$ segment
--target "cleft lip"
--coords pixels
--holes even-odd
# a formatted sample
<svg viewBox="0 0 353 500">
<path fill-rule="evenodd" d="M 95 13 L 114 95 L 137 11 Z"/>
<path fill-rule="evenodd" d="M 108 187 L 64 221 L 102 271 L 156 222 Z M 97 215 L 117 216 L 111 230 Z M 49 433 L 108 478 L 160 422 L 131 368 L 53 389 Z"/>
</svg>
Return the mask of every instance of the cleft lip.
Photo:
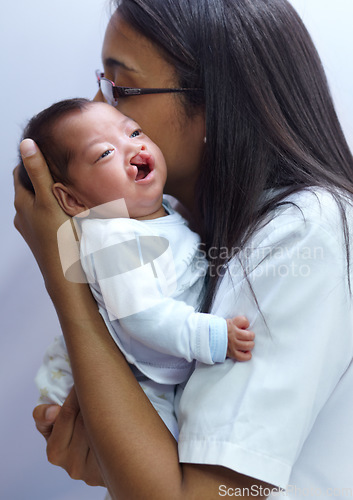
<svg viewBox="0 0 353 500">
<path fill-rule="evenodd" d="M 144 151 L 139 151 L 141 152 L 130 159 L 130 165 L 135 166 L 135 182 L 147 181 L 154 169 L 154 160 L 152 156 L 148 152 Z"/>
</svg>

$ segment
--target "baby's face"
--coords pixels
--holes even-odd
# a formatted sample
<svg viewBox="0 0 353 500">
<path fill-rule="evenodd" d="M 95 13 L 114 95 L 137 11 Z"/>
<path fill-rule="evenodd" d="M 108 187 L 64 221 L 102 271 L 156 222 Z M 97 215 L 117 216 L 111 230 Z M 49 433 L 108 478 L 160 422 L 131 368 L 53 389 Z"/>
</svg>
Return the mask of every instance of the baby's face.
<svg viewBox="0 0 353 500">
<path fill-rule="evenodd" d="M 60 125 L 59 134 L 65 145 L 69 150 L 74 152 L 74 159 L 69 163 L 68 172 L 72 189 L 79 200 L 88 208 L 93 208 L 108 202 L 124 198 L 130 218 L 142 217 L 153 213 L 161 207 L 162 195 L 167 173 L 165 161 L 160 149 L 143 133 L 138 124 L 121 113 L 116 109 L 104 103 L 92 103 L 83 113 L 75 113 L 63 119 Z"/>
</svg>

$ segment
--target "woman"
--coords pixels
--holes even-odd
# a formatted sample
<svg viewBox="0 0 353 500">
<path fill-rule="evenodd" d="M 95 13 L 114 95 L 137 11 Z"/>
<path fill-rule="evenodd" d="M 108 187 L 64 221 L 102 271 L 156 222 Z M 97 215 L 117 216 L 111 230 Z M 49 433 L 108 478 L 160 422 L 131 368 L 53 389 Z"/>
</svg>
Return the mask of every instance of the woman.
<svg viewBox="0 0 353 500">
<path fill-rule="evenodd" d="M 190 213 L 204 241 L 211 267 L 203 309 L 226 316 L 241 312 L 249 318 L 257 337 L 253 360 L 245 366 L 229 361 L 213 368 L 197 367 L 184 390 L 179 409 L 180 438 L 179 450 L 135 382 L 121 354 L 113 346 L 86 286 L 64 282 L 56 249 L 56 230 L 65 219 L 51 193 L 52 182 L 40 153 L 29 140 L 22 144 L 23 157 L 36 191 L 34 198 L 16 183 L 16 225 L 34 253 L 59 316 L 71 360 L 77 396 L 73 392 L 60 412 L 51 408 L 53 419 L 45 420 L 43 406 L 34 410 L 38 426 L 48 440 L 48 460 L 67 469 L 71 476 L 84 479 L 90 484 L 106 484 L 114 498 L 217 498 L 221 496 L 268 496 L 272 487 L 286 488 L 295 495 L 309 487 L 324 494 L 331 486 L 351 487 L 350 451 L 352 406 L 349 397 L 353 382 L 351 362 L 353 353 L 350 267 L 351 197 L 353 193 L 353 161 L 336 116 L 321 64 L 307 32 L 287 0 L 199 0 L 122 0 L 108 27 L 103 48 L 104 76 L 120 86 L 142 88 L 183 88 L 204 90 L 126 97 L 119 100 L 118 109 L 136 120 L 162 149 L 168 164 L 167 192 L 177 197 Z"/>
</svg>

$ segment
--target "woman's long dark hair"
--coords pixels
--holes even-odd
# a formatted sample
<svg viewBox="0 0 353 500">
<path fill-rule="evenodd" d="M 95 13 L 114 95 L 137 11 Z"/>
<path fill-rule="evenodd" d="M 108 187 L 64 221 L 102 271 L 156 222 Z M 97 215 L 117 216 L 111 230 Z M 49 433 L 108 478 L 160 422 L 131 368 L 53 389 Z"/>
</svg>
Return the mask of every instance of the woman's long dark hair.
<svg viewBox="0 0 353 500">
<path fill-rule="evenodd" d="M 119 0 L 114 2 L 125 21 L 163 51 L 167 61 L 174 65 L 182 87 L 203 88 L 202 102 L 195 101 L 195 96 L 183 95 L 186 110 L 202 105 L 205 109 L 207 137 L 206 151 L 197 188 L 199 207 L 202 218 L 203 238 L 207 248 L 242 248 L 262 219 L 289 195 L 306 187 L 319 186 L 326 188 L 333 194 L 340 208 L 346 240 L 347 257 L 349 262 L 348 232 L 345 214 L 339 193 L 342 189 L 353 194 L 353 158 L 345 139 L 336 114 L 322 65 L 311 38 L 295 10 L 287 0 Z M 217 275 L 209 279 L 205 303 L 206 310 L 210 307 L 217 283 Z M 266 188 L 281 188 L 276 196 L 260 207 L 259 200 Z M 220 253 L 212 264 L 218 267 L 228 260 Z"/>
</svg>

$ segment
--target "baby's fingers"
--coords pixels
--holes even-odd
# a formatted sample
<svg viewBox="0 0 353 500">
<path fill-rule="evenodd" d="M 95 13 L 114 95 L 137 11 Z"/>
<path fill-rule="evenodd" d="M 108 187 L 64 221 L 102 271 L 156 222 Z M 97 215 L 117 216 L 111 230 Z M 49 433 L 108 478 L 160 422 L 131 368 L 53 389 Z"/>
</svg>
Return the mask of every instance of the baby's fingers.
<svg viewBox="0 0 353 500">
<path fill-rule="evenodd" d="M 254 341 L 242 341 L 238 339 L 237 338 L 233 344 L 233 345 L 235 348 L 235 349 L 243 351 L 250 351 L 254 349 L 255 343 Z"/>
<path fill-rule="evenodd" d="M 234 336 L 240 341 L 254 341 L 255 337 L 255 333 L 254 332 L 250 330 L 245 330 L 241 329 L 234 327 L 236 328 L 234 328 L 230 330 L 230 334 Z"/>
<path fill-rule="evenodd" d="M 238 339 L 229 337 L 228 340 L 227 357 L 230 357 L 241 361 L 244 359 L 239 359 L 239 353 L 249 353 L 250 355 L 249 360 L 251 357 L 251 352 L 253 349 L 255 345 L 254 341 L 242 341 Z"/>
<path fill-rule="evenodd" d="M 249 361 L 252 357 L 252 355 L 250 351 L 236 351 L 233 356 L 228 356 L 231 357 L 237 361 L 241 362 L 245 361 Z"/>
<path fill-rule="evenodd" d="M 236 338 L 240 340 L 247 341 L 253 341 L 255 338 L 255 333 L 252 331 L 238 326 L 240 322 L 236 321 L 240 318 L 238 316 L 237 318 L 229 319 L 226 320 L 227 324 L 228 337 L 231 338 Z"/>
<path fill-rule="evenodd" d="M 239 328 L 240 329 L 246 329 L 249 327 L 249 323 L 248 319 L 244 316 L 237 316 L 229 320 L 234 326 Z"/>
<path fill-rule="evenodd" d="M 251 352 L 255 345 L 254 338 L 255 340 L 255 335 L 252 331 L 241 328 L 238 326 L 240 323 L 244 324 L 243 317 L 239 323 L 237 320 L 239 318 L 227 319 L 228 339 L 227 357 L 235 359 L 239 361 L 246 361 L 251 359 Z"/>
</svg>

